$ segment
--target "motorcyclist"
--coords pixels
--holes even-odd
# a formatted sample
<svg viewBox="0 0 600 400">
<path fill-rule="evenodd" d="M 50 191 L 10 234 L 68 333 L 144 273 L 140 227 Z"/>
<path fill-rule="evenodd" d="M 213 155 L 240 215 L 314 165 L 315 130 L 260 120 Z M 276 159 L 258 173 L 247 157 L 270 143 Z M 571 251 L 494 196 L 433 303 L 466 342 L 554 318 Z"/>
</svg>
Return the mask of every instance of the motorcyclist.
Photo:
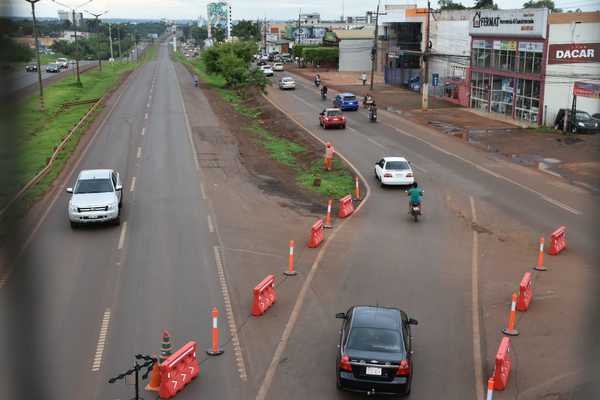
<svg viewBox="0 0 600 400">
<path fill-rule="evenodd" d="M 195 74 L 193 77 L 193 82 L 195 87 L 197 87 L 199 82 L 198 83 L 198 78 Z"/>
<path fill-rule="evenodd" d="M 421 198 L 423 195 L 423 191 L 422 189 L 418 187 L 418 182 L 414 181 L 412 188 L 407 191 L 409 198 L 410 196 L 409 203 L 409 214 L 412 210 L 412 206 L 421 206 L 421 212 L 422 210 L 421 202 Z"/>
<path fill-rule="evenodd" d="M 325 84 L 321 89 L 321 96 L 322 98 L 326 98 L 328 90 L 327 86 Z"/>
<path fill-rule="evenodd" d="M 317 73 L 314 78 L 314 82 L 316 86 L 319 86 L 321 81 L 320 75 Z"/>
<path fill-rule="evenodd" d="M 369 107 L 374 101 L 373 97 L 368 93 L 367 93 L 364 98 L 364 105 L 365 107 Z"/>
<path fill-rule="evenodd" d="M 377 106 L 375 102 L 374 101 L 369 105 L 368 109 L 369 113 L 369 119 L 374 120 L 372 119 L 376 119 L 377 115 Z"/>
</svg>

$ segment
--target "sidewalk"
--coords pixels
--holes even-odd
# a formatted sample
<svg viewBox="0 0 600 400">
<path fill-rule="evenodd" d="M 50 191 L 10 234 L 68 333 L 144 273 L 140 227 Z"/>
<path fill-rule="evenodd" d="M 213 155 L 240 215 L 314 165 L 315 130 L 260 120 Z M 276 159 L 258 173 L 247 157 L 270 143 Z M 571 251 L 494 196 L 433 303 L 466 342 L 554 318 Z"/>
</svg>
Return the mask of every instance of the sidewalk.
<svg viewBox="0 0 600 400">
<path fill-rule="evenodd" d="M 517 164 L 539 170 L 564 179 L 573 184 L 595 192 L 600 192 L 600 135 L 573 135 L 567 136 L 554 130 L 522 128 L 510 121 L 494 119 L 472 110 L 461 107 L 440 98 L 430 97 L 429 102 L 430 109 L 424 112 L 420 110 L 421 101 L 420 94 L 403 88 L 385 85 L 381 74 L 376 75 L 374 91 L 369 90 L 369 86 L 363 86 L 357 82 L 360 72 L 354 73 L 327 72 L 321 74 L 322 81 L 330 87 L 339 91 L 349 91 L 361 97 L 368 92 L 374 96 L 379 108 L 396 113 L 418 124 L 432 128 L 436 131 L 454 136 L 459 140 L 464 140 L 481 149 L 505 158 Z M 288 70 L 312 80 L 315 73 L 312 68 L 297 69 L 292 67 Z"/>
</svg>

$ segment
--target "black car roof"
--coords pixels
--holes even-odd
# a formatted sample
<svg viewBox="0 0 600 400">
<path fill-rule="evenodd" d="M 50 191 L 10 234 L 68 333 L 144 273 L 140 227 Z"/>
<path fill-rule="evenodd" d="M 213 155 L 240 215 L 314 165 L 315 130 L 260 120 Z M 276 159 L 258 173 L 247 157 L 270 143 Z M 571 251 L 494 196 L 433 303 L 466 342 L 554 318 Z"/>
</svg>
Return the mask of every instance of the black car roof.
<svg viewBox="0 0 600 400">
<path fill-rule="evenodd" d="M 393 329 L 397 330 L 400 329 L 401 323 L 401 311 L 395 308 L 368 306 L 356 306 L 353 311 L 352 325 L 355 327 L 375 327 L 385 329 Z"/>
</svg>

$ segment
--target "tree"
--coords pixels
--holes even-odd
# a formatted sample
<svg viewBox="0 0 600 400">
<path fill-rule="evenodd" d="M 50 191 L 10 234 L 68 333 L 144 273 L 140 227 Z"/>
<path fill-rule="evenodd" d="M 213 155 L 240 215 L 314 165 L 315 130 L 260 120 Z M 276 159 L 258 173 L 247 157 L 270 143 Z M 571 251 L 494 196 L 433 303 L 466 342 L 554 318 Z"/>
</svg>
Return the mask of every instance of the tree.
<svg viewBox="0 0 600 400">
<path fill-rule="evenodd" d="M 226 33 L 224 29 L 218 26 L 216 27 L 215 27 L 212 33 L 212 36 L 214 40 L 218 43 L 224 42 L 226 35 Z"/>
<path fill-rule="evenodd" d="M 494 10 L 498 9 L 497 3 L 496 5 L 493 0 L 477 0 L 477 1 L 473 8 L 476 9 L 494 9 Z"/>
<path fill-rule="evenodd" d="M 248 20 L 240 20 L 236 25 L 232 27 L 232 36 L 236 36 L 241 40 L 250 40 L 259 41 L 261 37 L 261 32 L 259 24 L 255 22 Z"/>
<path fill-rule="evenodd" d="M 523 8 L 547 8 L 552 12 L 562 12 L 562 10 L 557 8 L 556 8 L 555 4 L 553 0 L 529 0 L 523 4 Z"/>
<path fill-rule="evenodd" d="M 451 0 L 439 0 L 438 3 L 441 11 L 442 10 L 462 10 L 467 8 L 461 3 L 456 3 Z"/>
<path fill-rule="evenodd" d="M 196 45 L 202 45 L 203 41 L 208 38 L 208 33 L 207 28 L 203 26 L 199 27 L 196 26 L 191 28 L 190 33 L 190 34 Z"/>
</svg>

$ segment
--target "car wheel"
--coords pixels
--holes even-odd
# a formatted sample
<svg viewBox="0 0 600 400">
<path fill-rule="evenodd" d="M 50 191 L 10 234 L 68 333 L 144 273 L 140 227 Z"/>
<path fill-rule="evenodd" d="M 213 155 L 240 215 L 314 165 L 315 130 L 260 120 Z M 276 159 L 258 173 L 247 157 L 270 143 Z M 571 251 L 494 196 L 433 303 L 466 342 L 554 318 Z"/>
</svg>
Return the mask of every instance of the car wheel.
<svg viewBox="0 0 600 400">
<path fill-rule="evenodd" d="M 121 221 L 121 219 L 120 212 L 119 214 L 113 222 L 113 223 L 115 226 L 119 226 Z"/>
<path fill-rule="evenodd" d="M 381 188 L 385 188 L 386 185 L 383 183 L 382 179 L 380 179 L 380 186 Z"/>
<path fill-rule="evenodd" d="M 346 125 L 345 124 L 341 126 L 342 129 L 346 129 Z"/>
<path fill-rule="evenodd" d="M 76 222 L 72 221 L 70 221 L 70 226 L 72 229 L 76 229 L 78 228 L 78 224 Z"/>
</svg>

